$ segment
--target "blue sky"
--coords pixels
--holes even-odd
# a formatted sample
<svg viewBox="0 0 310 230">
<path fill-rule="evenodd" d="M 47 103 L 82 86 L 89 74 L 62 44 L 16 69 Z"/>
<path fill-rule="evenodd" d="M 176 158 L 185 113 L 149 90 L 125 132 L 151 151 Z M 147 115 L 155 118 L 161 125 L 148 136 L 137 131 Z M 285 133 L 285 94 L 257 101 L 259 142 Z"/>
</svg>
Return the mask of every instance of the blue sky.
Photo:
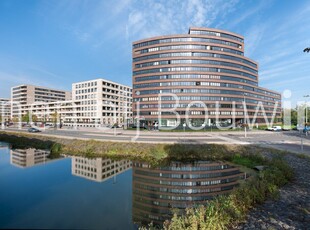
<svg viewBox="0 0 310 230">
<path fill-rule="evenodd" d="M 286 89 L 292 90 L 292 101 L 302 100 L 304 94 L 310 94 L 310 53 L 302 53 L 303 49 L 310 46 L 310 2 L 306 0 L 291 1 L 287 0 L 188 0 L 105 0 L 101 1 L 91 0 L 67 0 L 40 1 L 0 0 L 0 97 L 9 97 L 11 86 L 26 83 L 71 90 L 71 83 L 96 78 L 105 78 L 131 86 L 131 43 L 136 40 L 152 36 L 180 33 L 187 33 L 190 26 L 212 27 L 227 30 L 241 34 L 245 37 L 245 55 L 259 62 L 259 69 L 260 85 L 281 92 Z"/>
</svg>

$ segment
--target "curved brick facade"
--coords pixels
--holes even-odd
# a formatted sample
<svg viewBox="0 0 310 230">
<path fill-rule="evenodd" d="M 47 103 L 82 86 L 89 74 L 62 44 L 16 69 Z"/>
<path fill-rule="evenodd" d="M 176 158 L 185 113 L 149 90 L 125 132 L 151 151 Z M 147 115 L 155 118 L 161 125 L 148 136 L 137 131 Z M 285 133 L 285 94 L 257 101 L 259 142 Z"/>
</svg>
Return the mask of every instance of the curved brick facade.
<svg viewBox="0 0 310 230">
<path fill-rule="evenodd" d="M 218 121 L 229 124 L 234 113 L 236 118 L 236 123 L 242 123 L 244 118 L 243 100 L 246 101 L 248 114 L 252 120 L 259 101 L 263 104 L 267 117 L 271 120 L 275 103 L 278 102 L 276 117 L 280 117 L 281 107 L 281 94 L 258 86 L 258 63 L 244 56 L 244 41 L 242 36 L 227 31 L 205 28 L 190 28 L 189 33 L 182 35 L 174 35 L 155 37 L 138 41 L 133 43 L 133 108 L 134 116 L 144 120 L 148 123 L 157 122 L 162 126 L 174 126 L 176 118 L 174 113 L 167 111 L 175 106 L 175 100 L 169 93 L 177 95 L 180 104 L 175 110 L 184 120 L 188 104 L 194 101 L 202 101 L 208 108 L 203 108 L 201 104 L 195 102 L 188 112 L 194 126 L 198 126 L 205 122 L 206 114 L 209 123 L 214 124 L 218 115 Z M 260 110 L 255 122 L 264 123 L 264 117 Z M 161 119 L 157 116 L 161 112 Z M 159 109 L 159 100 L 162 104 Z M 235 102 L 235 111 L 232 109 Z M 140 111 L 138 115 L 138 102 Z"/>
</svg>

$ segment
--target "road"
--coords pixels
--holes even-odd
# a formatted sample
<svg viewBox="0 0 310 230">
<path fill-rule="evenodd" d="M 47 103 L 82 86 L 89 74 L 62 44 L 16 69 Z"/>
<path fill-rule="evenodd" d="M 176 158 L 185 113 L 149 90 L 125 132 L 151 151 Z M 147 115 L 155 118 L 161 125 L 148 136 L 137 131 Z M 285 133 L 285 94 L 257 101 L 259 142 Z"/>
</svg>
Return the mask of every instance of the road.
<svg viewBox="0 0 310 230">
<path fill-rule="evenodd" d="M 119 129 L 102 130 L 92 129 L 74 130 L 64 129 L 49 129 L 35 135 L 44 135 L 62 138 L 79 139 L 91 139 L 105 141 L 127 142 L 132 141 L 147 143 L 180 143 L 203 144 L 239 144 L 243 145 L 248 144 L 256 144 L 262 146 L 271 147 L 284 150 L 289 150 L 294 152 L 301 153 L 301 142 L 303 145 L 303 153 L 310 155 L 310 136 L 300 135 L 299 131 L 283 131 L 279 132 L 261 131 L 253 131 L 247 132 L 247 137 L 245 138 L 242 131 L 192 132 L 170 132 L 148 131 L 142 131 L 138 134 L 136 131 Z M 5 130 L 10 131 L 27 132 L 26 128 L 22 130 L 11 128 Z"/>
</svg>

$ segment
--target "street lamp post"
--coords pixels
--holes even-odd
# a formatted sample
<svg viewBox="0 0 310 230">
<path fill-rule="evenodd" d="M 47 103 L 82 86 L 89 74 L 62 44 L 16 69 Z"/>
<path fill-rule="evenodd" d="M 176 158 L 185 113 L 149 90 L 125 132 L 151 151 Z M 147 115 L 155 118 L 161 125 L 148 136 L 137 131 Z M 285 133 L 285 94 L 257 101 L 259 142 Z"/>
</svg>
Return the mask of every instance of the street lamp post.
<svg viewBox="0 0 310 230">
<path fill-rule="evenodd" d="M 0 102 L 1 108 L 0 115 L 1 121 L 0 119 L 1 124 L 1 128 L 4 130 L 5 129 L 4 120 L 4 108 L 5 106 L 3 102 Z"/>
<path fill-rule="evenodd" d="M 305 110 L 306 108 L 305 119 L 305 124 L 307 128 L 308 125 L 308 103 L 307 105 L 308 101 L 307 99 L 310 97 L 310 95 L 306 95 L 304 96 L 306 99 L 306 106 Z M 308 134 L 307 129 L 305 133 L 306 133 L 306 136 L 308 136 Z"/>
<path fill-rule="evenodd" d="M 307 98 L 306 101 L 306 115 L 305 120 L 307 125 L 308 121 L 308 116 L 307 118 L 308 115 L 308 111 L 307 113 L 308 109 L 308 103 L 307 105 L 308 101 L 307 99 L 310 97 L 310 95 L 306 95 L 303 97 Z"/>
<path fill-rule="evenodd" d="M 247 132 L 246 127 L 247 129 L 246 125 L 247 127 L 246 122 L 246 112 L 245 114 L 246 108 L 245 93 L 243 93 L 243 99 L 244 113 L 244 135 L 245 139 L 247 136 Z"/>
</svg>

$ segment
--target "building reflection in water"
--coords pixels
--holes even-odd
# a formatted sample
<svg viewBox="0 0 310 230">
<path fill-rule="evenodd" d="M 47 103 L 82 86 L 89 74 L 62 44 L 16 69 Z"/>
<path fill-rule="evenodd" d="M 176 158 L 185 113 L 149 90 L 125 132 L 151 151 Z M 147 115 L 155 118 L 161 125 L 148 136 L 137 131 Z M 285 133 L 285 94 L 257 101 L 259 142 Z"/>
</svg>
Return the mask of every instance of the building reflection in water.
<svg viewBox="0 0 310 230">
<path fill-rule="evenodd" d="M 0 149 L 8 149 L 9 147 L 9 145 L 5 143 L 1 142 L 0 143 Z"/>
<path fill-rule="evenodd" d="M 156 225 L 161 225 L 165 220 L 170 219 L 172 215 L 171 210 L 174 208 L 183 209 L 199 204 L 205 204 L 206 201 L 211 199 L 216 195 L 224 194 L 230 192 L 234 187 L 238 186 L 239 180 L 244 178 L 244 173 L 241 172 L 238 167 L 222 162 L 199 161 L 192 163 L 171 162 L 168 166 L 155 168 L 151 168 L 149 164 L 134 162 L 133 165 L 133 222 L 139 225 L 145 225 L 152 222 Z"/>
<path fill-rule="evenodd" d="M 113 177 L 115 179 L 116 179 L 116 175 L 120 174 L 126 171 L 132 167 L 132 164 L 130 160 L 123 160 L 117 161 L 109 159 L 99 158 L 93 158 L 79 157 L 73 156 L 71 161 L 72 165 L 71 169 L 73 175 L 85 178 L 94 181 L 98 182 L 102 182 L 109 179 Z"/>
<path fill-rule="evenodd" d="M 50 153 L 50 151 L 37 149 L 31 148 L 27 149 L 18 149 L 10 150 L 10 163 L 15 166 L 24 168 L 29 167 L 31 167 L 35 165 L 45 163 L 48 161 L 48 157 Z"/>
</svg>

